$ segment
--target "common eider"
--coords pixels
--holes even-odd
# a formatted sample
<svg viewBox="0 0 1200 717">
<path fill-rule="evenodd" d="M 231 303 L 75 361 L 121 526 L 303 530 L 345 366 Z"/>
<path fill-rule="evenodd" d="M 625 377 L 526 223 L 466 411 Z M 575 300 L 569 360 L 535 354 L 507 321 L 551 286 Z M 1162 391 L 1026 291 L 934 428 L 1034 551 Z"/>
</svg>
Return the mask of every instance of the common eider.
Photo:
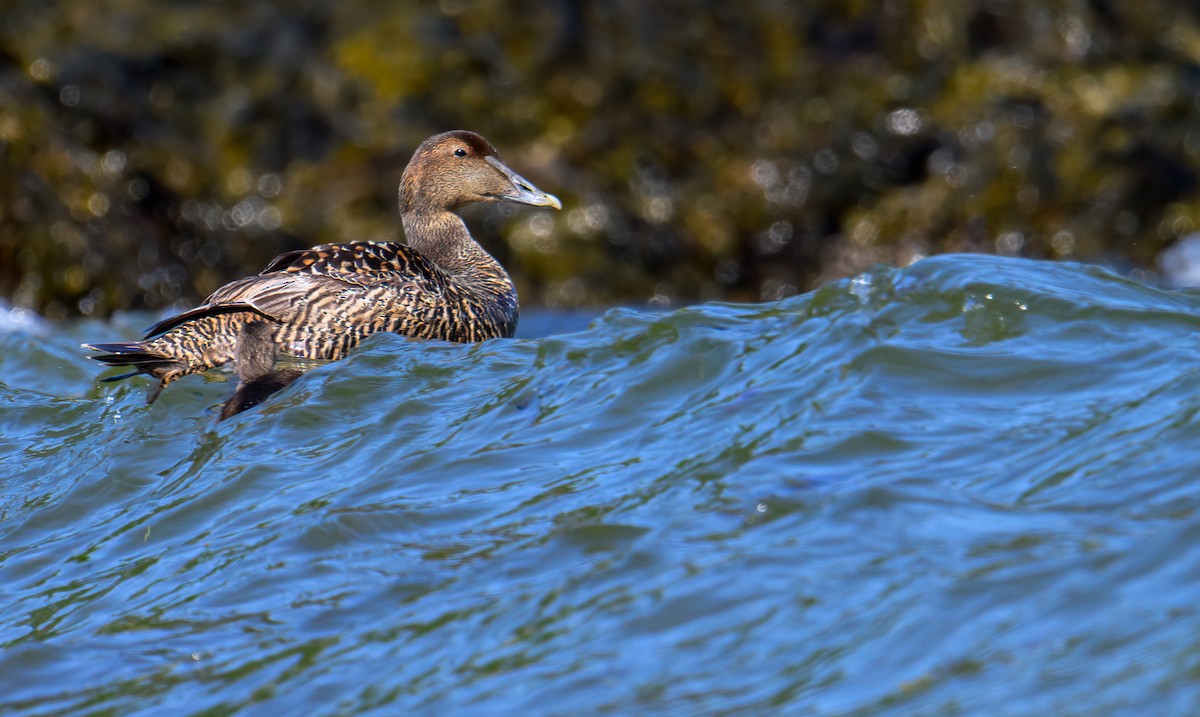
<svg viewBox="0 0 1200 717">
<path fill-rule="evenodd" d="M 536 188 L 500 160 L 494 147 L 479 134 L 456 130 L 428 138 L 417 149 L 402 175 L 399 191 L 399 209 L 407 243 L 363 241 L 324 245 L 278 255 L 260 274 L 236 280 L 215 291 L 202 305 L 154 325 L 140 342 L 82 344 L 86 348 L 102 353 L 90 357 L 109 365 L 133 367 L 134 372 L 105 380 L 117 380 L 143 373 L 159 379 L 147 398 L 152 404 L 164 387 L 184 376 L 221 366 L 234 359 L 242 325 L 266 321 L 279 354 L 305 359 L 330 360 L 341 358 L 370 334 L 387 331 L 418 338 L 470 342 L 513 335 L 519 315 L 515 286 L 504 268 L 477 243 L 456 211 L 471 203 L 500 201 L 562 209 L 559 199 Z"/>
</svg>

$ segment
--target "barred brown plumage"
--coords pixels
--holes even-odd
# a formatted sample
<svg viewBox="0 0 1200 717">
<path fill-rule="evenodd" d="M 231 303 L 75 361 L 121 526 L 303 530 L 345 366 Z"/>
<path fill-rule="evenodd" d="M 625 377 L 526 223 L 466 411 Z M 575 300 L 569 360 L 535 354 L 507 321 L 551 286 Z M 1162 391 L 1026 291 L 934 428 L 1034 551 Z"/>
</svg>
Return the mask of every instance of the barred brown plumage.
<svg viewBox="0 0 1200 717">
<path fill-rule="evenodd" d="M 402 175 L 398 202 L 407 242 L 346 242 L 284 253 L 272 260 L 260 274 L 232 281 L 209 296 L 201 306 L 156 324 L 141 342 L 82 345 L 103 353 L 91 357 L 109 365 L 132 366 L 136 372 L 108 380 L 144 373 L 160 379 L 147 398 L 152 403 L 162 389 L 178 378 L 224 365 L 234 359 L 242 327 L 249 323 L 269 323 L 276 351 L 296 358 L 330 360 L 341 358 L 370 334 L 386 331 L 424 339 L 470 342 L 513 335 L 519 309 L 515 287 L 504 268 L 473 239 L 456 210 L 469 203 L 499 201 L 562 208 L 558 198 L 540 191 L 500 161 L 488 140 L 472 132 L 454 131 L 432 136 L 419 146 Z"/>
</svg>

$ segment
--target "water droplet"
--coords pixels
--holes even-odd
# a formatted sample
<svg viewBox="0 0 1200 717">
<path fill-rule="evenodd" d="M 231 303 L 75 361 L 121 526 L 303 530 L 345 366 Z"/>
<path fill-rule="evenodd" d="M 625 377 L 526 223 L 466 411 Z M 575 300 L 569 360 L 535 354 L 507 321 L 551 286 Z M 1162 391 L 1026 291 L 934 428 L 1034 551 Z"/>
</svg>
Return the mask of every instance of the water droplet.
<svg viewBox="0 0 1200 717">
<path fill-rule="evenodd" d="M 41 81 L 45 81 L 50 78 L 52 69 L 50 63 L 44 59 L 38 59 L 31 63 L 29 70 L 30 75 L 36 80 Z"/>
<path fill-rule="evenodd" d="M 130 197 L 136 201 L 140 201 L 148 195 L 149 191 L 149 182 L 144 178 L 140 177 L 136 177 L 129 182 L 127 190 Z"/>
<path fill-rule="evenodd" d="M 236 195 L 242 195 L 250 191 L 254 185 L 251 174 L 245 167 L 240 167 L 231 171 L 227 178 L 227 186 L 230 192 Z"/>
<path fill-rule="evenodd" d="M 878 145 L 874 138 L 868 133 L 864 132 L 858 132 L 853 137 L 851 143 L 852 150 L 860 159 L 869 160 L 875 157 L 878 149 Z"/>
<path fill-rule="evenodd" d="M 1021 249 L 1024 243 L 1025 239 L 1023 234 L 1019 232 L 1007 232 L 1000 235 L 996 240 L 996 248 L 998 253 L 1008 255 L 1016 255 Z"/>
<path fill-rule="evenodd" d="M 118 149 L 112 149 L 105 154 L 102 160 L 102 166 L 105 172 L 110 175 L 116 175 L 121 173 L 124 169 L 126 165 L 126 156 L 124 152 Z"/>
<path fill-rule="evenodd" d="M 239 203 L 229 212 L 234 224 L 238 227 L 243 227 L 256 219 L 257 215 L 257 210 L 253 202 L 246 200 Z"/>
<path fill-rule="evenodd" d="M 922 121 L 917 111 L 911 108 L 902 108 L 889 113 L 887 120 L 888 129 L 894 134 L 904 136 L 910 136 L 919 132 L 922 126 Z"/>
<path fill-rule="evenodd" d="M 258 191 L 263 197 L 270 198 L 277 196 L 282 191 L 282 183 L 281 179 L 278 175 L 271 173 L 263 175 L 258 181 L 257 185 Z"/>
<path fill-rule="evenodd" d="M 661 224 L 666 222 L 671 218 L 673 211 L 673 203 L 669 198 L 660 195 L 651 198 L 643 204 L 643 215 L 650 223 Z"/>
<path fill-rule="evenodd" d="M 839 162 L 836 153 L 830 149 L 826 149 L 817 153 L 813 158 L 813 165 L 817 171 L 823 174 L 832 174 L 837 170 Z"/>
<path fill-rule="evenodd" d="M 606 208 L 600 204 L 592 204 L 585 209 L 585 216 L 589 227 L 593 230 L 597 231 L 603 229 L 608 223 L 609 216 Z"/>
<path fill-rule="evenodd" d="M 869 298 L 873 282 L 871 275 L 863 273 L 853 278 L 850 283 L 850 293 L 860 300 L 865 300 Z"/>
<path fill-rule="evenodd" d="M 740 277 L 740 271 L 737 263 L 730 260 L 722 260 L 717 266 L 714 275 L 717 281 L 723 284 L 729 284 L 734 282 Z"/>
<path fill-rule="evenodd" d="M 60 101 L 64 106 L 73 107 L 79 103 L 80 97 L 80 89 L 75 85 L 66 85 L 60 92 Z"/>
<path fill-rule="evenodd" d="M 107 196 L 103 193 L 97 192 L 90 197 L 87 202 L 88 209 L 97 217 L 105 216 L 108 212 L 110 207 L 110 202 Z"/>
<path fill-rule="evenodd" d="M 272 231 L 279 228 L 282 223 L 282 218 L 280 210 L 272 206 L 266 206 L 258 212 L 258 217 L 257 219 L 259 226 L 265 230 Z"/>
<path fill-rule="evenodd" d="M 753 179 L 760 187 L 767 188 L 771 187 L 779 182 L 779 172 L 774 163 L 766 159 L 760 159 L 753 164 Z"/>
<path fill-rule="evenodd" d="M 1051 245 L 1055 253 L 1059 256 L 1066 256 L 1073 253 L 1075 245 L 1075 237 L 1070 231 L 1064 230 L 1060 230 L 1054 236 L 1051 241 Z"/>
<path fill-rule="evenodd" d="M 794 231 L 791 222 L 781 220 L 776 222 L 767 230 L 759 234 L 756 238 L 757 251 L 762 255 L 770 255 L 780 252 L 793 238 Z"/>
</svg>

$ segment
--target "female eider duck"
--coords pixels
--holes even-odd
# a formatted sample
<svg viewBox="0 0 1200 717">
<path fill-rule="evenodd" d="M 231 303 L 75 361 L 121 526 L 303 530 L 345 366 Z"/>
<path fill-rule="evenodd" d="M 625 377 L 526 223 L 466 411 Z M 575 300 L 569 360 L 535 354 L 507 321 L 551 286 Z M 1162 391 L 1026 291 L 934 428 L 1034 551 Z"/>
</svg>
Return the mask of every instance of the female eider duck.
<svg viewBox="0 0 1200 717">
<path fill-rule="evenodd" d="M 561 209 L 561 201 L 522 178 L 500 160 L 494 147 L 480 135 L 463 130 L 433 135 L 419 146 L 403 173 L 399 191 L 399 207 L 407 244 L 388 242 L 353 242 L 325 245 L 279 255 L 258 275 L 233 281 L 214 292 L 201 306 L 158 323 L 139 342 L 86 344 L 82 347 L 103 353 L 90 357 L 109 365 L 134 367 L 134 372 L 104 380 L 117 380 L 143 373 L 159 379 L 147 398 L 151 404 L 165 387 L 181 377 L 219 367 L 235 359 L 242 325 L 257 322 L 269 324 L 278 353 L 303 359 L 331 360 L 340 358 L 370 334 L 387 331 L 417 338 L 469 342 L 514 335 L 519 306 L 514 284 L 502 266 L 475 241 L 456 211 L 470 203 L 500 201 Z"/>
</svg>

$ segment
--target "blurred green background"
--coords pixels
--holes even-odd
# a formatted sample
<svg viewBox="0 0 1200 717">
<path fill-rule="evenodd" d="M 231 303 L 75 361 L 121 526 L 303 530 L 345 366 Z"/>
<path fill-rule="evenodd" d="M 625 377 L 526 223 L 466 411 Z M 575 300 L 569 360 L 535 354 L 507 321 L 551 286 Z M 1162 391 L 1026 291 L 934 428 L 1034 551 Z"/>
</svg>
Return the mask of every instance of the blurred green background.
<svg viewBox="0 0 1200 717">
<path fill-rule="evenodd" d="M 577 306 L 780 298 L 882 262 L 902 264 L 935 252 L 972 251 L 1105 262 L 1149 279 L 1187 280 L 1189 248 L 1200 221 L 1200 3 L 1165 0 L 917 0 L 773 2 L 596 1 L 399 3 L 325 0 L 294 3 L 5 0 L 0 37 L 0 298 L 54 317 L 193 303 L 229 279 L 255 272 L 280 251 L 327 242 L 399 238 L 394 188 L 413 147 L 433 132 L 465 127 L 486 135 L 516 170 L 565 201 L 563 213 L 495 207 L 468 211 L 473 230 L 514 274 L 524 305 Z"/>
</svg>

